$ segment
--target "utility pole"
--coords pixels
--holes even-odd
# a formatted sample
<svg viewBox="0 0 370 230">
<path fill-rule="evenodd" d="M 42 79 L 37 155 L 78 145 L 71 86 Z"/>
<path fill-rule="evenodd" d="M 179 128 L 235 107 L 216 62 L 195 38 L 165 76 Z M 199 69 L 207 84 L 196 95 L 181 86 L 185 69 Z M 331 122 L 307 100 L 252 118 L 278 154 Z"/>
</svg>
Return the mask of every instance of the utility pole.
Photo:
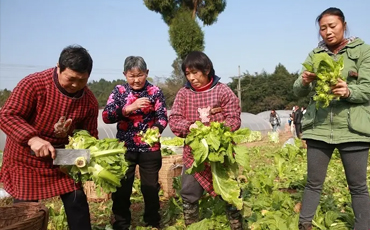
<svg viewBox="0 0 370 230">
<path fill-rule="evenodd" d="M 241 81 L 240 68 L 240 64 L 238 67 L 238 82 L 237 89 L 239 101 L 239 105 L 242 111 L 241 95 Z"/>
</svg>

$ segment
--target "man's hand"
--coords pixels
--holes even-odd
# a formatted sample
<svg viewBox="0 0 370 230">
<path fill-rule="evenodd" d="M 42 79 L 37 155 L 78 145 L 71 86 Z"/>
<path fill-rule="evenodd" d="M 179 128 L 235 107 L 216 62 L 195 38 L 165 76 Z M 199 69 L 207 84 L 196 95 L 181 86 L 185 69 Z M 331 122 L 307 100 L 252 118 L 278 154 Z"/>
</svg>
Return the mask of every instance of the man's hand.
<svg viewBox="0 0 370 230">
<path fill-rule="evenodd" d="M 68 136 L 68 132 L 70 127 L 72 123 L 72 119 L 67 119 L 67 121 L 65 116 L 62 116 L 54 126 L 54 132 L 56 137 L 60 138 L 64 138 Z"/>
<path fill-rule="evenodd" d="M 33 152 L 35 153 L 36 157 L 44 157 L 51 156 L 52 159 L 55 159 L 55 155 L 56 156 L 54 147 L 47 141 L 41 138 L 36 136 L 37 137 L 31 137 L 33 138 L 29 139 L 28 144 Z"/>
</svg>

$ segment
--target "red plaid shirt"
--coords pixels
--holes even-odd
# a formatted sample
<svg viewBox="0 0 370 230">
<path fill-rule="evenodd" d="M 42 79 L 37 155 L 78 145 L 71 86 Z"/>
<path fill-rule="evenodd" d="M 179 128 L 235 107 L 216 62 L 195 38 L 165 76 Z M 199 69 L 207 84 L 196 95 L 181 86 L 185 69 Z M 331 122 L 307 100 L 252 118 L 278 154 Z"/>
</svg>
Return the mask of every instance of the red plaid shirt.
<svg viewBox="0 0 370 230">
<path fill-rule="evenodd" d="M 196 92 L 188 88 L 184 88 L 180 89 L 176 96 L 169 118 L 169 125 L 173 133 L 177 136 L 182 137 L 186 137 L 189 132 L 189 126 L 196 121 L 200 121 L 198 110 L 198 108 L 205 108 L 209 106 L 212 108 L 222 108 L 222 112 L 209 115 L 210 121 L 225 122 L 226 125 L 231 127 L 233 131 L 237 130 L 241 125 L 239 100 L 229 87 L 222 83 L 218 83 L 209 90 L 200 92 Z M 212 181 L 212 175 L 210 166 L 206 166 L 205 170 L 201 172 L 197 172 L 193 175 L 203 188 L 213 196 L 217 195 L 214 191 Z M 183 159 L 185 167 L 188 168 L 193 164 L 194 159 L 189 146 L 184 146 Z"/>
<path fill-rule="evenodd" d="M 97 128 L 98 106 L 97 100 L 89 89 L 85 87 L 80 97 L 70 97 L 62 93 L 58 87 L 54 78 L 56 73 L 54 68 L 32 74 L 20 81 L 5 104 L 0 111 L 0 127 L 7 136 L 6 144 L 3 155 L 3 163 L 0 175 L 0 181 L 3 182 L 5 190 L 16 199 L 29 200 L 36 200 L 48 198 L 76 190 L 80 185 L 75 183 L 69 176 L 61 172 L 58 166 L 54 166 L 50 157 L 44 158 L 34 156 L 30 154 L 30 147 L 26 144 L 31 137 L 38 136 L 50 142 L 53 146 L 64 147 L 68 142 L 68 137 L 64 138 L 59 138 L 54 135 L 54 124 L 56 124 L 61 116 L 65 116 L 72 119 L 72 123 L 68 134 L 72 136 L 72 132 L 75 128 L 88 130 L 93 136 L 97 137 L 98 133 Z"/>
</svg>

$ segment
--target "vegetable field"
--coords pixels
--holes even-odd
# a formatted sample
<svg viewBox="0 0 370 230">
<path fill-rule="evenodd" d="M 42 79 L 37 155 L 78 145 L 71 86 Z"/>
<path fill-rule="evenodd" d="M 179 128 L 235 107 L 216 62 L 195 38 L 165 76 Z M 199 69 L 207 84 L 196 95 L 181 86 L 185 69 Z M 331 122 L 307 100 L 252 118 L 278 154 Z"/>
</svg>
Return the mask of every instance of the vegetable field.
<svg viewBox="0 0 370 230">
<path fill-rule="evenodd" d="M 280 142 L 271 141 L 267 136 L 254 142 L 247 143 L 251 169 L 241 172 L 238 178 L 242 191 L 244 225 L 253 230 L 296 230 L 300 208 L 300 203 L 305 183 L 306 163 L 306 150 L 298 139 L 295 146 L 289 145 L 282 147 L 287 139 L 287 135 L 280 135 Z M 328 168 L 328 174 L 325 182 L 320 204 L 313 223 L 315 230 L 340 230 L 353 229 L 354 216 L 351 207 L 351 201 L 339 153 L 335 152 Z M 230 229 L 225 213 L 225 202 L 218 198 L 213 198 L 205 194 L 200 203 L 200 213 L 201 221 L 186 228 L 183 219 L 181 205 L 181 200 L 178 196 L 168 199 L 161 197 L 161 212 L 162 220 L 161 225 L 162 229 L 171 230 L 194 229 L 198 230 L 203 229 Z M 111 229 L 111 200 L 97 203 L 89 202 L 93 229 Z M 58 230 L 68 229 L 62 203 L 59 197 L 41 201 L 50 209 L 49 229 Z M 146 229 L 142 220 L 143 208 L 143 199 L 140 192 L 140 180 L 135 180 L 132 199 L 133 229 Z M 178 191 L 181 185 L 179 178 L 174 178 L 174 186 Z M 9 204 L 13 201 L 9 198 L 1 200 L 0 206 Z"/>
</svg>

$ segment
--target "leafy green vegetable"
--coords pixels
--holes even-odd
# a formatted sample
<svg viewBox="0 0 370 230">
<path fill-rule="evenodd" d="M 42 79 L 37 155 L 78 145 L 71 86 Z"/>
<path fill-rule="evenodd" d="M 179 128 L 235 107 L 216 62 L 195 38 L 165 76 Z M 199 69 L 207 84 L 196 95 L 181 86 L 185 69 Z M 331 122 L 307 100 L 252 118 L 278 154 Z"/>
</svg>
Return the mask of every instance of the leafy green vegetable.
<svg viewBox="0 0 370 230">
<path fill-rule="evenodd" d="M 318 53 L 313 55 L 312 60 L 312 64 L 307 62 L 302 64 L 307 71 L 317 74 L 317 82 L 315 88 L 316 93 L 313 99 L 317 102 L 316 105 L 317 110 L 320 106 L 323 108 L 327 107 L 333 99 L 340 99 L 337 95 L 332 94 L 331 90 L 331 86 L 337 85 L 338 79 L 347 80 L 341 76 L 341 71 L 343 70 L 344 66 L 343 56 L 340 56 L 339 60 L 334 60 L 327 52 Z"/>
<path fill-rule="evenodd" d="M 115 175 L 109 171 L 104 168 L 100 165 L 93 162 L 89 168 L 88 169 L 91 174 L 92 172 L 92 177 L 94 181 L 99 180 L 105 180 L 105 182 L 109 183 L 116 186 L 116 187 L 120 187 L 121 186 L 120 181 L 120 179 Z"/>
<path fill-rule="evenodd" d="M 161 142 L 162 145 L 173 146 L 183 146 L 184 144 L 184 138 L 176 137 L 172 138 L 161 138 L 160 142 Z"/>
<path fill-rule="evenodd" d="M 238 145 L 232 146 L 235 153 L 235 155 L 234 155 L 236 163 L 242 167 L 247 170 L 250 170 L 250 166 L 249 157 L 245 157 L 246 152 L 245 146 Z"/>
<path fill-rule="evenodd" d="M 184 138 L 176 137 L 172 138 L 168 137 L 162 137 L 160 138 L 161 146 L 161 150 L 162 156 L 174 155 L 178 154 L 182 154 L 183 150 L 184 142 Z"/>
<path fill-rule="evenodd" d="M 80 168 L 82 168 L 86 166 L 86 161 L 85 157 L 78 157 L 77 159 L 76 157 L 75 164 L 76 166 Z"/>
<path fill-rule="evenodd" d="M 213 184 L 214 189 L 217 194 L 221 195 L 223 199 L 229 203 L 234 205 L 238 210 L 241 210 L 243 206 L 243 202 L 241 198 L 240 197 L 240 193 L 241 191 L 238 182 L 235 178 L 235 176 L 233 172 L 227 168 L 222 164 L 214 162 L 212 162 L 211 165 Z"/>
<path fill-rule="evenodd" d="M 153 146 L 155 144 L 159 142 L 160 136 L 159 129 L 156 127 L 151 128 L 147 129 L 145 133 L 142 131 L 138 134 L 142 137 L 142 141 L 143 141 L 149 145 L 149 146 Z"/>
<path fill-rule="evenodd" d="M 195 223 L 191 224 L 187 229 L 188 230 L 197 230 L 204 229 L 223 230 L 229 228 L 230 228 L 227 224 L 226 215 L 221 215 L 223 216 L 216 216 L 212 218 L 209 219 L 207 218 Z"/>
<path fill-rule="evenodd" d="M 185 144 L 190 145 L 194 159 L 193 165 L 187 170 L 187 173 L 192 173 L 204 170 L 205 164 L 209 164 L 211 167 L 214 191 L 219 195 L 227 202 L 235 206 L 238 210 L 242 210 L 243 203 L 240 196 L 241 188 L 237 179 L 239 171 L 239 166 L 243 167 L 244 171 L 250 169 L 248 152 L 246 147 L 238 144 L 242 143 L 245 139 L 246 136 L 250 135 L 250 130 L 246 128 L 231 132 L 231 129 L 222 123 L 216 122 L 211 122 L 210 126 L 206 126 L 198 120 L 196 123 L 198 127 L 191 130 L 185 140 Z"/>
<path fill-rule="evenodd" d="M 97 140 L 95 137 L 91 136 L 89 132 L 85 130 L 80 130 L 76 132 L 75 132 L 73 136 L 74 137 L 69 137 L 69 143 L 64 147 L 67 149 L 87 149 L 91 146 L 95 144 Z"/>
<path fill-rule="evenodd" d="M 63 166 L 68 169 L 69 175 L 76 181 L 80 181 L 83 183 L 87 181 L 93 181 L 97 186 L 102 188 L 105 193 L 116 192 L 116 188 L 121 186 L 120 180 L 124 178 L 126 172 L 128 167 L 128 162 L 125 161 L 124 155 L 126 151 L 126 147 L 124 146 L 124 142 L 119 142 L 119 140 L 114 138 L 107 138 L 98 140 L 90 135 L 86 130 L 81 130 L 73 134 L 73 137 L 69 137 L 69 143 L 65 148 L 72 149 L 90 149 L 90 163 L 83 162 L 79 165 Z M 98 188 L 97 192 L 101 190 Z"/>
<path fill-rule="evenodd" d="M 277 132 L 268 132 L 268 136 L 269 142 L 275 143 L 279 143 L 279 133 Z"/>
<path fill-rule="evenodd" d="M 161 148 L 161 154 L 162 156 L 166 156 L 175 155 L 176 153 L 170 149 L 168 148 Z"/>
<path fill-rule="evenodd" d="M 47 207 L 49 211 L 49 218 L 47 230 L 48 229 L 63 230 L 68 228 L 68 225 L 66 213 L 63 204 L 58 211 L 56 208 L 54 204 L 53 203 L 48 205 L 47 206 Z"/>
<path fill-rule="evenodd" d="M 236 144 L 240 144 L 245 142 L 246 138 L 250 136 L 251 135 L 251 131 L 247 128 L 243 128 L 243 129 L 236 130 L 232 135 L 232 139 Z"/>
<path fill-rule="evenodd" d="M 243 144 L 245 142 L 253 142 L 262 140 L 262 135 L 260 131 L 252 131 L 251 130 L 250 135 L 249 135 L 243 140 Z"/>
</svg>

